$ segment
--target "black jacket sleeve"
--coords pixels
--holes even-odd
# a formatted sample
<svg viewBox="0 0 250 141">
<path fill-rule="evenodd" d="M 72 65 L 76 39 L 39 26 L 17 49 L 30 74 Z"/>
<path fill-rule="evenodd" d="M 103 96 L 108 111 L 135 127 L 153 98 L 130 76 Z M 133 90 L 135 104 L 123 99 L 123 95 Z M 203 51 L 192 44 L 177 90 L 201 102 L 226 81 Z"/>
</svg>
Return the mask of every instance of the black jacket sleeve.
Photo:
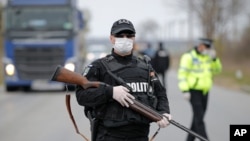
<svg viewBox="0 0 250 141">
<path fill-rule="evenodd" d="M 76 98 L 79 105 L 91 107 L 95 107 L 108 102 L 108 101 L 112 99 L 113 91 L 113 87 L 111 86 L 101 86 L 97 88 L 91 88 L 85 89 L 80 86 L 77 86 L 76 91 Z M 103 79 L 104 70 L 99 60 L 97 60 L 88 66 L 89 71 L 85 75 L 89 81 L 102 81 Z"/>
<path fill-rule="evenodd" d="M 160 81 L 158 77 L 157 78 L 157 79 L 154 85 L 154 92 L 156 96 L 158 101 L 157 100 L 157 105 L 156 110 L 162 114 L 164 113 L 168 113 L 170 114 L 169 102 L 168 99 L 166 91 L 166 90 L 165 86 L 164 88 Z"/>
</svg>

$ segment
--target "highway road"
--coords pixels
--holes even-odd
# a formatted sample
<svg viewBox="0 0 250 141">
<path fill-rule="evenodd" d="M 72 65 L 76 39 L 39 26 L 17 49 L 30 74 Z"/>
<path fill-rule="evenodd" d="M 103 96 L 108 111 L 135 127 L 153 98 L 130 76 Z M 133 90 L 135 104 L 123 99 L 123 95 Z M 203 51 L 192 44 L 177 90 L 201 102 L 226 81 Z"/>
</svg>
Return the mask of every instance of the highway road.
<svg viewBox="0 0 250 141">
<path fill-rule="evenodd" d="M 20 91 L 9 93 L 5 92 L 1 86 L 0 89 L 0 141 L 83 141 L 82 137 L 75 133 L 73 125 L 68 115 L 65 104 L 65 96 L 66 92 L 55 91 L 51 92 L 45 91 L 38 91 L 24 92 Z M 229 128 L 231 124 L 250 124 L 250 95 L 248 94 L 217 86 L 214 86 L 210 93 L 208 108 L 205 118 L 205 120 L 210 141 L 229 141 Z M 177 81 L 176 72 L 172 70 L 168 74 L 168 79 L 166 80 L 168 83 L 168 95 L 170 103 L 171 112 L 174 120 L 187 127 L 189 127 L 191 121 L 192 113 L 190 105 L 187 101 L 185 101 L 177 87 Z M 72 110 L 80 130 L 84 134 L 90 139 L 89 122 L 83 113 L 83 107 L 78 105 L 75 99 L 74 92 L 70 92 L 72 96 L 71 95 Z M 184 141 L 186 137 L 187 133 L 173 125 L 160 130 L 159 134 L 156 136 L 155 141 Z M 156 131 L 157 127 L 156 123 L 152 123 L 150 136 Z"/>
</svg>

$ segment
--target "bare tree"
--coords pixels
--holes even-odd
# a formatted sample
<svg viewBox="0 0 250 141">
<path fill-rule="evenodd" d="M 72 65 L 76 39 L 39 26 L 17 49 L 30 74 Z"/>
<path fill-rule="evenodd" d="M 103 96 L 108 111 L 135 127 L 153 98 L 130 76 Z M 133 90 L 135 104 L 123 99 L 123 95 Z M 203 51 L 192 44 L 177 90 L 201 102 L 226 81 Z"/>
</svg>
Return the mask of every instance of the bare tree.
<svg viewBox="0 0 250 141">
<path fill-rule="evenodd" d="M 145 40 L 151 39 L 155 39 L 159 38 L 156 36 L 159 34 L 157 34 L 159 27 L 158 23 L 156 23 L 156 21 L 149 19 L 145 21 L 141 23 L 140 23 L 138 30 L 138 38 L 141 39 L 147 39 Z"/>
<path fill-rule="evenodd" d="M 186 9 L 186 11 L 193 14 L 192 16 L 198 20 L 200 24 L 202 35 L 209 38 L 216 38 L 220 37 L 225 34 L 228 28 L 228 24 L 235 18 L 231 18 L 236 16 L 241 13 L 239 12 L 245 12 L 241 10 L 246 2 L 246 0 L 189 0 L 185 2 L 181 1 L 177 2 L 177 6 L 183 8 L 181 9 Z M 235 24 L 237 24 L 237 21 L 235 21 Z M 194 19 L 189 19 L 192 20 Z"/>
<path fill-rule="evenodd" d="M 200 22 L 202 28 L 202 32 L 204 36 L 211 38 L 215 35 L 215 31 L 218 31 L 219 27 L 219 25 L 224 25 L 224 16 L 222 16 L 222 10 L 223 8 L 221 4 L 222 4 L 221 1 L 223 0 L 208 0 L 210 1 L 204 0 L 189 0 L 190 4 L 191 6 L 192 4 L 193 9 L 192 9 L 197 16 Z"/>
</svg>

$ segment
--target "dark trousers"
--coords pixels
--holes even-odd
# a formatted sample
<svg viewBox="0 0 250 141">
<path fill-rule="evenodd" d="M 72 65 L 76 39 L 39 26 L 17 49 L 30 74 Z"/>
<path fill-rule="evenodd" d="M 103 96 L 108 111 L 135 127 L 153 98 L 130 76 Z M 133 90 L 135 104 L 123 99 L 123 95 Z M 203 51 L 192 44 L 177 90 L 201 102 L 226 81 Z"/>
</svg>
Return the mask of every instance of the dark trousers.
<svg viewBox="0 0 250 141">
<path fill-rule="evenodd" d="M 105 129 L 107 128 L 99 128 L 97 132 L 96 140 L 94 141 L 146 141 L 150 140 L 148 138 L 148 136 L 141 136 L 137 137 L 139 136 L 133 137 L 121 136 L 117 136 L 117 135 L 112 133 L 107 130 Z"/>
<path fill-rule="evenodd" d="M 207 108 L 208 94 L 204 95 L 203 95 L 202 91 L 198 90 L 190 90 L 191 97 L 190 102 L 192 107 L 193 113 L 193 117 L 191 127 L 190 129 L 195 132 L 204 137 L 204 138 L 208 138 L 207 135 L 205 127 L 204 118 L 205 113 Z M 189 134 L 187 138 L 187 141 L 194 141 L 195 139 L 195 137 Z"/>
<path fill-rule="evenodd" d="M 159 76 L 160 74 L 162 85 L 165 87 L 167 87 L 166 80 L 166 75 L 167 71 L 163 71 L 165 72 L 158 72 Z"/>
<path fill-rule="evenodd" d="M 96 141 L 148 141 L 148 138 L 144 137 L 130 138 L 125 138 L 117 137 L 106 135 L 105 136 L 101 138 L 97 138 Z"/>
</svg>

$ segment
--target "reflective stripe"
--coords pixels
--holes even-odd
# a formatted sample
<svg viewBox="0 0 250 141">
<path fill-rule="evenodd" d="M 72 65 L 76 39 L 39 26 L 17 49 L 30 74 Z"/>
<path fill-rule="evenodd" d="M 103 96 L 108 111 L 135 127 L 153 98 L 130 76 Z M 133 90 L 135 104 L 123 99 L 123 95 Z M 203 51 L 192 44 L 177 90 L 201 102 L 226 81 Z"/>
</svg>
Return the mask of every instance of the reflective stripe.
<svg viewBox="0 0 250 141">
<path fill-rule="evenodd" d="M 185 78 L 181 78 L 183 79 L 179 79 L 179 82 L 186 81 L 188 80 Z"/>
<path fill-rule="evenodd" d="M 198 69 L 194 70 L 195 69 L 191 70 L 191 72 L 198 73 L 203 73 L 205 71 L 202 69 Z"/>
<path fill-rule="evenodd" d="M 180 70 L 183 70 L 189 72 L 193 73 L 191 72 L 196 73 L 201 73 L 205 71 L 202 69 L 189 69 L 184 67 L 180 67 Z"/>
<path fill-rule="evenodd" d="M 179 70 L 182 70 L 189 71 L 191 70 L 185 67 L 180 67 Z"/>
</svg>

